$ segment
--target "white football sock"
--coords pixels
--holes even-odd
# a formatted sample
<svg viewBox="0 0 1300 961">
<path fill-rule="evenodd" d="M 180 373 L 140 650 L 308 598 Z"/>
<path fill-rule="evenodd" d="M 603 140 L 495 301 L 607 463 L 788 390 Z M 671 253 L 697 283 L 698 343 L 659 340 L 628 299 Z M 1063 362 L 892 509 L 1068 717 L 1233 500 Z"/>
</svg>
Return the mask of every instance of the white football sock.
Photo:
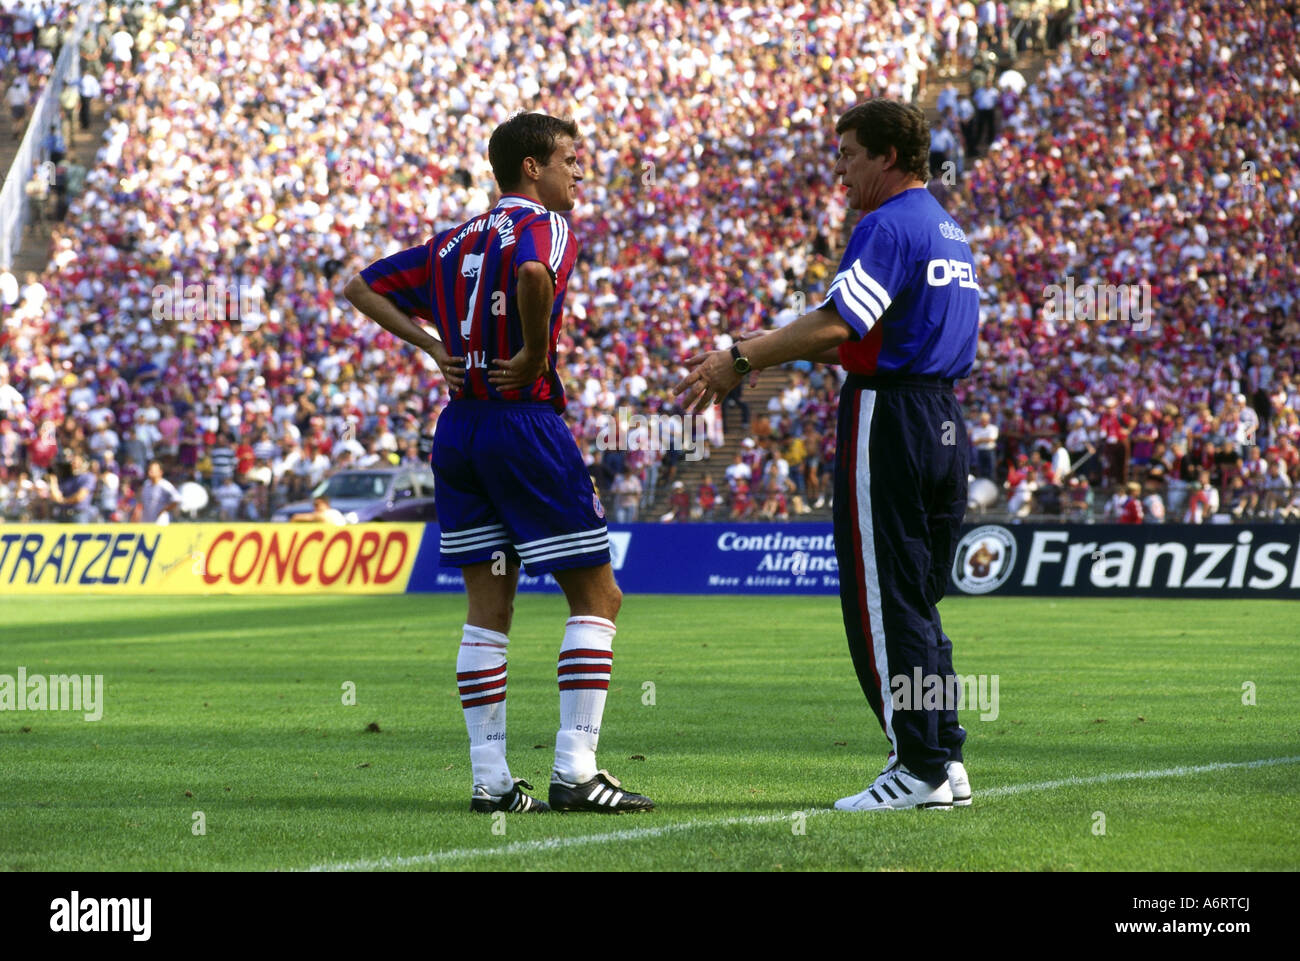
<svg viewBox="0 0 1300 961">
<path fill-rule="evenodd" d="M 591 615 L 568 618 L 558 663 L 558 680 L 560 691 L 560 728 L 557 734 L 554 770 L 559 777 L 570 783 L 580 783 L 591 779 L 597 772 L 595 757 L 612 665 L 612 643 L 617 629 L 611 621 Z"/>
<path fill-rule="evenodd" d="M 493 795 L 504 795 L 514 786 L 506 761 L 506 745 L 507 635 L 468 624 L 464 627 L 457 660 L 457 678 L 470 744 L 470 754 L 474 786 L 483 785 Z"/>
</svg>

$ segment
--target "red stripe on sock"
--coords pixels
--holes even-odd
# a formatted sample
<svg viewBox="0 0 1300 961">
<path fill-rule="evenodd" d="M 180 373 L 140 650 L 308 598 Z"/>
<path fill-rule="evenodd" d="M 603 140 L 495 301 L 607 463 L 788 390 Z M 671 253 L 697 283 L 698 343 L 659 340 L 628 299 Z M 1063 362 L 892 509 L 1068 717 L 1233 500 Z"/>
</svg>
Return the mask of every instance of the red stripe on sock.
<svg viewBox="0 0 1300 961">
<path fill-rule="evenodd" d="M 560 691 L 578 689 L 593 689 L 608 690 L 609 680 L 570 680 L 568 681 L 562 681 L 558 684 Z"/>
<path fill-rule="evenodd" d="M 609 675 L 612 672 L 610 666 L 580 664 L 574 665 L 562 665 L 557 668 L 557 675 L 576 674 L 593 673 Z"/>
<path fill-rule="evenodd" d="M 605 650 L 583 649 L 571 649 L 573 650 L 562 651 L 559 656 L 560 660 L 577 657 L 584 657 L 612 659 L 612 651 Z"/>
<path fill-rule="evenodd" d="M 491 695 L 467 701 L 462 701 L 462 708 L 467 708 L 500 702 L 506 700 L 506 692 Z"/>
<path fill-rule="evenodd" d="M 469 680 L 493 676 L 499 674 L 504 674 L 507 669 L 506 664 L 496 668 L 466 672 L 458 672 L 456 675 L 458 681 Z"/>
<path fill-rule="evenodd" d="M 482 691 L 496 689 L 506 686 L 507 682 L 507 678 L 503 677 L 501 679 L 474 685 L 460 687 L 459 692 L 462 696 L 466 694 L 476 693 Z"/>
</svg>

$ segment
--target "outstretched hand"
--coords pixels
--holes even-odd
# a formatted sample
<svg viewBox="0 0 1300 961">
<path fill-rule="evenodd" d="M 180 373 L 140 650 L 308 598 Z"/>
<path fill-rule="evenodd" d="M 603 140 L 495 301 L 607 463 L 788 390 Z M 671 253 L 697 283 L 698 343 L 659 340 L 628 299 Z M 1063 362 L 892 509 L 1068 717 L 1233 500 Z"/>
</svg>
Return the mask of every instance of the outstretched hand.
<svg viewBox="0 0 1300 961">
<path fill-rule="evenodd" d="M 685 394 L 680 403 L 694 414 L 703 413 L 711 404 L 719 402 L 740 383 L 743 376 L 735 372 L 730 351 L 712 351 L 695 355 L 685 360 L 684 365 L 692 371 L 672 389 L 675 395 Z"/>
</svg>

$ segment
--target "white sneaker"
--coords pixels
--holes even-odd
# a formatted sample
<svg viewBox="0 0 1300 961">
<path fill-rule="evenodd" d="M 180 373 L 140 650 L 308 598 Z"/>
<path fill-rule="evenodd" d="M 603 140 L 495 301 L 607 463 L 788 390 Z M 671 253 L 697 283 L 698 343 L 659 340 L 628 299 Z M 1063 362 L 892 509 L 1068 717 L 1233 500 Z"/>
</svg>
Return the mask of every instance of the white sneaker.
<svg viewBox="0 0 1300 961">
<path fill-rule="evenodd" d="M 953 797 L 953 806 L 970 806 L 972 802 L 972 792 L 967 772 L 962 762 L 947 762 L 945 766 L 948 774 L 949 784 Z"/>
<path fill-rule="evenodd" d="M 953 793 L 947 781 L 935 788 L 914 776 L 900 764 L 893 764 L 884 771 L 871 786 L 861 793 L 838 800 L 834 806 L 837 810 L 850 811 L 899 810 L 912 808 L 951 810 L 953 802 Z"/>
</svg>

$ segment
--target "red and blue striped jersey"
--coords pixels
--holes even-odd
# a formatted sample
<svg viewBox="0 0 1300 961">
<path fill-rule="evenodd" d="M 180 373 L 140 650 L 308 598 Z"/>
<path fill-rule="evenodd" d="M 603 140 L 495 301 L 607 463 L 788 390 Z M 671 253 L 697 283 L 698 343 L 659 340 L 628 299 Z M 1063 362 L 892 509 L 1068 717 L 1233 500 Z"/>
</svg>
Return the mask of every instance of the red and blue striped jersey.
<svg viewBox="0 0 1300 961">
<path fill-rule="evenodd" d="M 568 278 L 577 258 L 578 246 L 564 217 L 523 196 L 506 193 L 490 211 L 435 236 L 428 242 L 381 259 L 362 270 L 362 278 L 374 291 L 389 298 L 404 312 L 432 323 L 450 354 L 466 360 L 466 381 L 451 399 L 486 399 L 506 401 L 548 401 L 559 411 L 565 407 L 563 388 L 556 371 L 556 349 Z M 526 389 L 499 391 L 486 379 L 495 359 L 507 360 L 523 348 L 523 334 L 516 293 L 517 268 L 528 261 L 541 261 L 549 270 L 556 286 L 548 340 L 549 371 Z"/>
</svg>

